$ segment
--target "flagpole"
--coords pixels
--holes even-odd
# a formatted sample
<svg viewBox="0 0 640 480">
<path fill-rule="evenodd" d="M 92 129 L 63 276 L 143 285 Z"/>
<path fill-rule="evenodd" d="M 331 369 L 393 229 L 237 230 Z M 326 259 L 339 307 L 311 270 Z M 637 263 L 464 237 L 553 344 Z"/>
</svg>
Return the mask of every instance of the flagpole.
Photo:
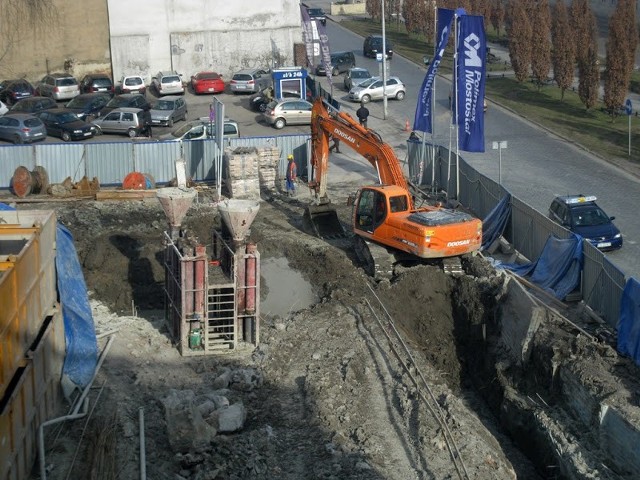
<svg viewBox="0 0 640 480">
<path fill-rule="evenodd" d="M 456 138 L 456 194 L 455 198 L 459 200 L 459 163 L 460 159 L 459 152 L 459 134 L 458 101 L 457 81 L 458 75 L 458 41 L 459 43 L 458 34 L 458 15 L 456 12 L 454 19 L 454 36 L 455 40 L 454 45 L 454 81 L 456 86 L 454 98 L 455 98 L 455 110 L 456 114 L 455 118 L 456 120 L 455 124 Z"/>
<path fill-rule="evenodd" d="M 431 103 L 432 101 L 431 116 L 431 152 L 432 174 L 431 181 L 432 189 L 432 193 L 436 193 L 435 178 L 435 150 L 434 127 L 434 119 L 435 94 L 436 82 L 434 77 L 432 96 Z M 432 61 L 435 60 L 437 53 L 437 6 L 434 2 L 434 51 Z M 423 137 L 423 152 L 426 152 L 425 141 L 426 143 L 426 134 Z"/>
</svg>

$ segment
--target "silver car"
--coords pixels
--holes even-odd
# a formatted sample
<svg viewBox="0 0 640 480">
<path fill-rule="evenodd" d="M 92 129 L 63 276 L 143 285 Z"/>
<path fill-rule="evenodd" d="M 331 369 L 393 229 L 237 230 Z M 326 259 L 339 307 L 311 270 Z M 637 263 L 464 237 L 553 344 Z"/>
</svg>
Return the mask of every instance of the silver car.
<svg viewBox="0 0 640 480">
<path fill-rule="evenodd" d="M 344 86 L 347 91 L 354 87 L 371 78 L 372 76 L 368 69 L 359 67 L 353 67 L 347 71 L 344 77 Z"/>
<path fill-rule="evenodd" d="M 255 93 L 271 85 L 272 81 L 268 71 L 263 69 L 244 69 L 234 74 L 229 84 L 230 90 L 235 94 L 243 92 L 250 93 Z"/>
<path fill-rule="evenodd" d="M 288 100 L 273 101 L 268 104 L 266 109 L 263 113 L 263 117 L 267 123 L 277 129 L 281 129 L 287 125 L 309 125 L 311 122 L 311 113 L 313 105 L 309 102 L 301 99 L 286 99 Z"/>
<path fill-rule="evenodd" d="M 150 113 L 151 119 L 151 124 L 172 127 L 176 121 L 182 120 L 186 120 L 188 111 L 185 99 L 181 96 L 168 96 L 158 99 L 151 107 Z"/>
<path fill-rule="evenodd" d="M 80 94 L 80 90 L 78 82 L 74 77 L 68 74 L 60 73 L 53 73 L 42 78 L 42 79 L 36 86 L 37 95 L 50 97 L 58 101 L 63 100 L 68 100 L 73 98 Z"/>
<path fill-rule="evenodd" d="M 91 123 L 96 126 L 96 136 L 104 133 L 125 134 L 132 138 L 149 131 L 149 114 L 142 109 L 136 108 L 123 107 L 121 108 L 116 108 L 102 117 L 96 118 Z"/>
<path fill-rule="evenodd" d="M 12 142 L 15 144 L 32 143 L 36 141 L 44 140 L 47 136 L 46 128 L 43 122 L 38 118 L 30 114 L 18 113 L 8 113 L 0 117 L 0 139 Z"/>
<path fill-rule="evenodd" d="M 159 96 L 175 94 L 184 94 L 184 88 L 181 77 L 176 71 L 160 71 L 152 78 L 152 85 Z"/>
<path fill-rule="evenodd" d="M 159 136 L 157 140 L 164 141 L 172 141 L 201 140 L 210 139 L 215 137 L 215 124 L 209 122 L 208 118 L 202 118 L 198 120 L 188 122 L 169 133 Z M 225 118 L 223 134 L 225 138 L 236 138 L 240 137 L 239 127 L 237 123 L 229 118 Z"/>
<path fill-rule="evenodd" d="M 379 77 L 373 77 L 352 88 L 349 92 L 349 99 L 356 102 L 367 103 L 373 100 L 379 100 L 383 99 L 383 80 Z M 394 98 L 398 100 L 404 100 L 406 92 L 405 84 L 397 77 L 392 76 L 387 79 L 386 84 L 386 94 L 387 98 Z"/>
</svg>

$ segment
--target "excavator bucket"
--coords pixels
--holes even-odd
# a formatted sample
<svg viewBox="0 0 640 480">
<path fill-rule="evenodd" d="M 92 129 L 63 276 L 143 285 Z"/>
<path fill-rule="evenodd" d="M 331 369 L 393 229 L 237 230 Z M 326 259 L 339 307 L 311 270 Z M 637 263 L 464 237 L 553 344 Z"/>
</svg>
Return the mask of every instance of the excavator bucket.
<svg viewBox="0 0 640 480">
<path fill-rule="evenodd" d="M 318 205 L 308 205 L 305 209 L 304 215 L 305 225 L 317 236 L 326 239 L 345 237 L 345 232 L 344 228 L 340 222 L 335 208 L 329 203 Z"/>
</svg>

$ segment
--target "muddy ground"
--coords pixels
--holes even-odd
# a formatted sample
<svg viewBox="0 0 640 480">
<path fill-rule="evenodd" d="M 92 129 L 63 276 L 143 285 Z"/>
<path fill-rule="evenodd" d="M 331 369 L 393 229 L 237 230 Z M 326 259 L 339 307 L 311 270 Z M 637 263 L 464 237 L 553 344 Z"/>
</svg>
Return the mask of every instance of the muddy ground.
<svg viewBox="0 0 640 480">
<path fill-rule="evenodd" d="M 259 347 L 246 344 L 227 354 L 204 357 L 182 357 L 171 343 L 164 321 L 163 233 L 167 223 L 157 200 L 52 203 L 22 205 L 18 208 L 56 209 L 59 221 L 72 231 L 92 302 L 97 333 L 116 330 L 111 348 L 94 384 L 90 418 L 68 423 L 47 433 L 47 479 L 79 478 L 140 478 L 139 418 L 143 408 L 147 478 L 177 480 L 243 479 L 507 479 L 564 478 L 556 469 L 524 455 L 527 433 L 508 436 L 502 430 L 495 353 L 473 341 L 478 329 L 490 326 L 484 337 L 494 336 L 505 278 L 479 256 L 463 258 L 464 277 L 447 276 L 438 265 L 398 266 L 394 280 L 377 283 L 359 267 L 350 239 L 321 240 L 304 232 L 302 214 L 308 195 L 302 192 L 293 200 L 276 193 L 265 196 L 250 232 L 263 260 L 287 258 L 288 265 L 310 283 L 319 301 L 301 310 L 296 307 L 296 288 L 282 291 L 278 282 L 263 282 L 261 297 L 276 295 L 292 306 L 285 315 L 262 314 Z M 213 196 L 203 189 L 184 220 L 186 230 L 208 244 L 212 229 L 221 227 Z M 345 204 L 353 185 L 334 185 L 333 197 L 343 223 L 348 225 L 350 208 Z M 219 410 L 229 404 L 239 412 L 240 425 L 223 427 Z M 404 345 L 392 337 L 394 328 L 400 332 Z M 109 337 L 101 337 L 98 343 L 102 348 Z"/>
</svg>

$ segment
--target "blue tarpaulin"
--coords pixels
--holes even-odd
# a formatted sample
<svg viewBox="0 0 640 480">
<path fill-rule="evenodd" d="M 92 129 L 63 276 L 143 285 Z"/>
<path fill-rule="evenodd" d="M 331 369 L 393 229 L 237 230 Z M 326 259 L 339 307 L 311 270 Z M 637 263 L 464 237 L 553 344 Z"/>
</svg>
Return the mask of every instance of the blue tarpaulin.
<svg viewBox="0 0 640 480">
<path fill-rule="evenodd" d="M 482 250 L 486 249 L 503 234 L 505 228 L 511 214 L 511 194 L 507 193 L 493 209 L 483 220 L 482 245 Z"/>
<path fill-rule="evenodd" d="M 66 346 L 66 354 L 62 373 L 73 383 L 81 388 L 85 387 L 90 381 L 97 365 L 98 350 L 93 318 L 83 274 L 78 258 L 71 233 L 63 226 L 58 223 L 56 231 L 56 269 L 58 294 L 62 309 L 65 330 Z M 0 203 L 0 210 L 16 210 L 8 205 Z"/>
<path fill-rule="evenodd" d="M 640 365 L 640 283 L 633 278 L 629 278 L 626 283 L 621 299 L 620 310 L 620 315 L 618 325 L 618 342 L 617 346 L 618 352 L 629 356 L 633 358 L 636 364 Z"/>
<path fill-rule="evenodd" d="M 521 265 L 513 264 L 502 264 L 503 267 L 523 277 L 529 277 L 528 280 L 552 294 L 561 301 L 571 292 L 579 286 L 583 260 L 582 247 L 582 237 L 574 234 L 568 239 L 561 239 L 553 235 L 549 236 L 539 257 L 535 262 Z"/>
</svg>

